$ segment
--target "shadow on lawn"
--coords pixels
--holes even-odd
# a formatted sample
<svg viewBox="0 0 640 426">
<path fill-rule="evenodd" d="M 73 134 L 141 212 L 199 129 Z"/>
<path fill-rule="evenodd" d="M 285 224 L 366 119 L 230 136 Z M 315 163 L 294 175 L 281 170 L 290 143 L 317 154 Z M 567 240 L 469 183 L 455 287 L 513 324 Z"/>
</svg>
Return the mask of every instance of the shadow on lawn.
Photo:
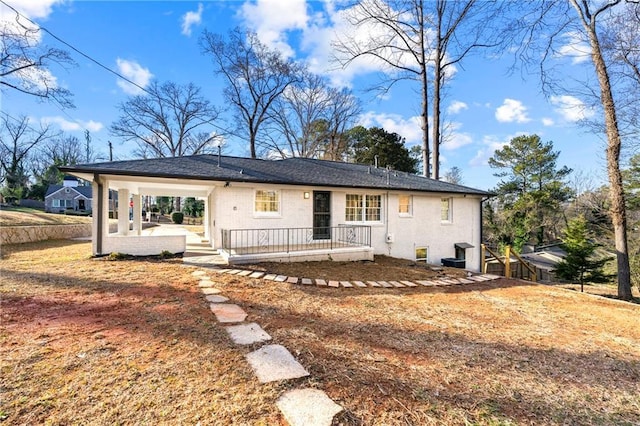
<svg viewBox="0 0 640 426">
<path fill-rule="evenodd" d="M 511 370 L 532 380 L 562 388 L 563 383 L 577 383 L 581 386 L 605 387 L 613 394 L 621 392 L 637 396 L 640 379 L 640 362 L 623 360 L 598 349 L 586 355 L 559 349 L 548 350 L 520 345 L 475 340 L 451 331 L 425 331 L 374 323 L 364 318 L 345 321 L 311 313 L 301 314 L 292 310 L 258 302 L 252 298 L 260 295 L 257 290 L 250 299 L 234 298 L 249 313 L 248 322 L 257 316 L 265 318 L 266 331 L 276 335 L 277 330 L 300 327 L 308 329 L 316 338 L 290 337 L 274 342 L 283 344 L 293 351 L 298 348 L 300 361 L 311 373 L 312 381 L 339 393 L 345 404 L 356 410 L 365 389 L 364 393 L 393 405 L 399 399 L 420 410 L 406 413 L 407 422 L 419 424 L 422 408 L 432 406 L 441 415 L 448 410 L 485 411 L 497 417 L 503 416 L 525 423 L 566 423 L 587 424 L 596 421 L 603 423 L 638 423 L 637 401 L 627 404 L 628 410 L 606 411 L 606 402 L 592 408 L 584 398 L 567 400 L 556 394 L 544 399 L 506 382 L 502 388 L 488 391 L 472 383 L 454 383 L 426 383 L 402 378 L 410 363 L 428 364 L 430 360 L 457 368 L 469 368 L 482 377 L 503 376 Z M 2 298 L 3 312 L 10 322 L 34 321 L 45 325 L 52 320 L 70 323 L 88 321 L 98 328 L 123 329 L 130 333 L 140 333 L 172 339 L 189 339 L 208 346 L 213 342 L 230 347 L 234 346 L 221 330 L 193 279 L 193 284 L 148 285 L 102 279 L 80 279 L 57 273 L 35 273 L 4 270 L 4 283 L 14 280 L 48 288 L 73 290 L 81 300 L 67 299 L 60 291 L 14 294 L 6 291 Z M 356 289 L 322 289 L 300 286 L 301 290 L 313 296 L 333 297 L 379 294 L 407 294 L 432 291 L 461 292 L 502 286 L 490 282 L 448 287 L 392 290 Z M 403 356 L 414 360 L 406 364 L 394 362 L 383 367 L 384 372 L 373 377 L 366 364 L 360 361 L 364 350 Z M 325 346 L 333 339 L 340 339 L 357 347 L 358 351 L 330 351 Z M 362 420 L 348 411 L 342 418 L 346 424 L 360 424 Z M 510 285 L 529 285 L 518 281 L 509 281 Z"/>
<path fill-rule="evenodd" d="M 504 416 L 525 423 L 560 423 L 591 424 L 595 421 L 608 424 L 635 424 L 640 422 L 640 413 L 637 409 L 640 401 L 629 401 L 623 409 L 616 408 L 610 411 L 607 402 L 601 402 L 601 407 L 594 407 L 587 401 L 610 398 L 600 393 L 601 388 L 612 394 L 623 392 L 632 397 L 640 392 L 640 361 L 624 360 L 597 348 L 589 353 L 575 353 L 562 349 L 545 349 L 513 344 L 475 340 L 460 333 L 439 330 L 423 331 L 383 324 L 372 323 L 365 318 L 351 321 L 308 313 L 302 316 L 297 312 L 260 303 L 247 301 L 249 315 L 265 312 L 271 329 L 303 328 L 307 337 L 292 337 L 283 342 L 291 350 L 298 349 L 302 362 L 319 382 L 339 384 L 343 398 L 361 394 L 364 387 L 372 398 L 386 399 L 397 397 L 408 403 L 428 402 L 433 406 L 444 404 L 451 408 L 459 408 L 472 411 L 484 407 L 499 417 Z M 435 383 L 424 385 L 424 380 L 406 380 L 401 378 L 415 364 L 429 366 L 433 362 L 452 369 L 466 370 L 451 384 Z M 538 383 L 539 391 L 550 385 L 555 393 L 567 384 L 575 385 L 581 393 L 563 399 L 561 394 L 549 394 L 546 400 L 529 390 L 531 382 Z M 390 365 L 386 373 L 377 373 L 374 378 L 369 367 L 377 361 L 363 361 L 369 352 L 400 358 L 380 363 Z M 497 388 L 488 392 L 483 387 L 486 378 L 506 377 L 505 381 L 499 384 L 488 380 Z M 326 346 L 337 339 L 337 343 L 358 349 L 337 351 L 327 350 Z M 480 378 L 480 383 L 460 382 L 474 375 Z M 510 384 L 508 371 L 513 371 L 518 383 Z M 590 395 L 582 394 L 584 386 L 594 388 Z M 410 423 L 422 423 L 408 414 L 407 419 Z M 352 424 L 360 424 L 353 419 Z"/>
<path fill-rule="evenodd" d="M 69 239 L 65 240 L 47 240 L 28 243 L 24 243 L 7 245 L 2 246 L 0 252 L 0 259 L 10 259 L 13 254 L 24 252 L 38 252 L 46 250 L 79 245 L 87 245 L 88 249 L 87 254 L 87 258 L 91 257 L 91 250 L 90 245 L 91 243 L 85 240 L 72 240 Z"/>
<path fill-rule="evenodd" d="M 179 338 L 187 338 L 202 344 L 212 343 L 212 333 L 217 326 L 215 319 L 202 295 L 198 290 L 195 278 L 191 288 L 186 284 L 152 284 L 148 285 L 117 281 L 86 279 L 53 273 L 38 273 L 13 271 L 4 269 L 3 274 L 4 287 L 2 298 L 2 311 L 5 316 L 3 321 L 7 324 L 29 321 L 46 326 L 50 324 L 87 327 L 91 329 L 112 329 L 125 330 L 131 333 L 147 333 L 151 335 L 174 339 Z M 17 292 L 11 290 L 11 282 L 28 282 L 34 291 L 24 291 L 24 283 Z M 71 290 L 69 295 L 57 290 Z M 227 345 L 232 345 L 231 340 L 226 338 Z"/>
</svg>

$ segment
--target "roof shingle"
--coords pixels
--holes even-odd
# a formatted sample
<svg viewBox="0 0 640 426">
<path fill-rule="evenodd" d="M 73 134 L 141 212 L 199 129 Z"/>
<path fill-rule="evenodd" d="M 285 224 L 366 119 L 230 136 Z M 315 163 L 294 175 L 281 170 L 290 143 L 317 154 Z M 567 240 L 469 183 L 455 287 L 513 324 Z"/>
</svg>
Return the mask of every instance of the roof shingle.
<svg viewBox="0 0 640 426">
<path fill-rule="evenodd" d="M 458 193 L 488 196 L 488 192 L 464 186 L 457 185 L 403 172 L 378 168 L 368 165 L 303 158 L 291 158 L 279 160 L 266 160 L 205 154 L 190 156 L 106 162 L 60 167 L 61 171 L 67 173 L 91 173 L 136 176 L 239 182 L 246 182 L 335 187 L 405 190 L 425 192 Z"/>
</svg>

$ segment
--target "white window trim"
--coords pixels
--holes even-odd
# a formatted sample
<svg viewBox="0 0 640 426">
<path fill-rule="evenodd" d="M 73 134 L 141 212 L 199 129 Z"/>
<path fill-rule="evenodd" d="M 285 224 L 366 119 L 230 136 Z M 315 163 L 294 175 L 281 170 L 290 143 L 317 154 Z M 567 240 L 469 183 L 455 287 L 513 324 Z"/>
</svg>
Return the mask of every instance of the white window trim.
<svg viewBox="0 0 640 426">
<path fill-rule="evenodd" d="M 413 195 L 401 194 L 398 197 L 398 215 L 401 217 L 413 217 Z M 408 212 L 400 212 L 400 199 L 402 196 L 406 196 L 409 198 L 409 202 L 408 207 L 409 207 Z"/>
<path fill-rule="evenodd" d="M 424 244 L 425 245 L 418 245 L 414 246 L 414 253 L 415 261 L 418 262 L 422 262 L 429 263 L 429 249 L 428 245 Z M 417 255 L 417 250 L 419 250 L 420 249 L 424 249 L 426 254 L 425 258 L 418 258 Z"/>
<path fill-rule="evenodd" d="M 453 198 L 451 197 L 442 197 L 440 201 L 441 201 L 440 207 L 441 223 L 444 224 L 452 224 L 453 222 Z M 449 201 L 448 202 L 448 218 L 446 219 L 442 219 L 442 201 L 444 201 L 445 200 Z"/>
<path fill-rule="evenodd" d="M 346 224 L 355 224 L 378 225 L 384 223 L 384 204 L 386 201 L 384 195 L 379 193 L 370 193 L 350 192 L 345 194 L 345 207 L 344 216 Z M 357 195 L 361 197 L 361 203 L 362 221 L 348 221 L 346 217 L 346 201 L 347 195 Z M 380 219 L 378 220 L 366 221 L 366 200 L 367 196 L 375 196 L 380 197 L 380 205 L 379 209 L 380 213 Z"/>
<path fill-rule="evenodd" d="M 282 218 L 282 203 L 281 192 L 280 190 L 262 189 L 254 189 L 253 194 L 253 216 L 256 218 Z M 274 212 L 265 212 L 256 210 L 256 203 L 257 193 L 258 191 L 267 192 L 275 192 L 276 194 L 278 206 L 278 210 Z"/>
</svg>

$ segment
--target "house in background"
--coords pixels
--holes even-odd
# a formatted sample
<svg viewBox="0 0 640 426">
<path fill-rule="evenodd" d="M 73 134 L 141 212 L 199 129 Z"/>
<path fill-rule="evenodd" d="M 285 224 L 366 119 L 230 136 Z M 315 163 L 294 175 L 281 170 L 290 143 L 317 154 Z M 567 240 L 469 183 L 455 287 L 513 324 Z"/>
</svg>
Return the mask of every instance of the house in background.
<svg viewBox="0 0 640 426">
<path fill-rule="evenodd" d="M 140 221 L 141 197 L 145 195 L 196 197 L 205 200 L 204 240 L 232 263 L 264 261 L 337 260 L 373 259 L 374 253 L 437 264 L 444 258 L 462 258 L 467 269 L 480 270 L 481 202 L 491 194 L 480 190 L 368 165 L 299 158 L 264 160 L 212 155 L 191 156 L 99 163 L 61 167 L 60 171 L 93 182 L 93 253 L 97 255 L 119 252 L 137 255 L 159 254 L 163 251 L 182 252 L 186 251 L 186 237 L 182 235 L 143 235 Z M 118 232 L 109 234 L 108 225 L 108 189 L 117 191 L 120 200 Z M 131 232 L 128 217 L 129 201 L 133 206 L 133 224 Z"/>
<path fill-rule="evenodd" d="M 79 186 L 78 178 L 71 176 L 65 176 L 62 185 L 50 185 L 45 195 L 45 212 L 62 213 L 68 210 L 79 211 L 81 212 L 91 210 L 92 194 L 92 186 Z"/>
</svg>

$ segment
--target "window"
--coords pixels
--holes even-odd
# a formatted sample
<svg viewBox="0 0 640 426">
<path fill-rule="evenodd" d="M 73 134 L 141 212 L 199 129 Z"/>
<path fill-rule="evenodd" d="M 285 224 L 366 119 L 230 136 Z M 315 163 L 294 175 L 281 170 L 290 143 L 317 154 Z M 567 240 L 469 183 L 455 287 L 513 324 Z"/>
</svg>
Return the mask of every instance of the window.
<svg viewBox="0 0 640 426">
<path fill-rule="evenodd" d="M 348 222 L 357 222 L 362 221 L 362 195 L 352 194 L 347 194 L 346 199 L 345 220 Z"/>
<path fill-rule="evenodd" d="M 278 191 L 271 190 L 269 191 L 260 190 L 256 190 L 255 195 L 255 204 L 254 209 L 256 213 L 271 214 L 278 214 L 280 211 L 280 199 Z"/>
<path fill-rule="evenodd" d="M 412 213 L 412 196 L 408 195 L 399 195 L 399 204 L 398 211 L 401 216 L 410 216 Z"/>
<path fill-rule="evenodd" d="M 53 199 L 52 202 L 52 207 L 60 208 L 73 207 L 73 200 Z"/>
<path fill-rule="evenodd" d="M 428 248 L 426 247 L 416 247 L 415 250 L 415 255 L 416 261 L 422 261 L 427 262 L 428 260 Z"/>
<path fill-rule="evenodd" d="M 381 221 L 382 198 L 381 195 L 372 195 L 346 194 L 345 220 L 348 222 L 377 222 Z"/>
<path fill-rule="evenodd" d="M 441 201 L 441 221 L 444 222 L 452 222 L 452 199 L 450 198 L 442 198 Z"/>
</svg>

